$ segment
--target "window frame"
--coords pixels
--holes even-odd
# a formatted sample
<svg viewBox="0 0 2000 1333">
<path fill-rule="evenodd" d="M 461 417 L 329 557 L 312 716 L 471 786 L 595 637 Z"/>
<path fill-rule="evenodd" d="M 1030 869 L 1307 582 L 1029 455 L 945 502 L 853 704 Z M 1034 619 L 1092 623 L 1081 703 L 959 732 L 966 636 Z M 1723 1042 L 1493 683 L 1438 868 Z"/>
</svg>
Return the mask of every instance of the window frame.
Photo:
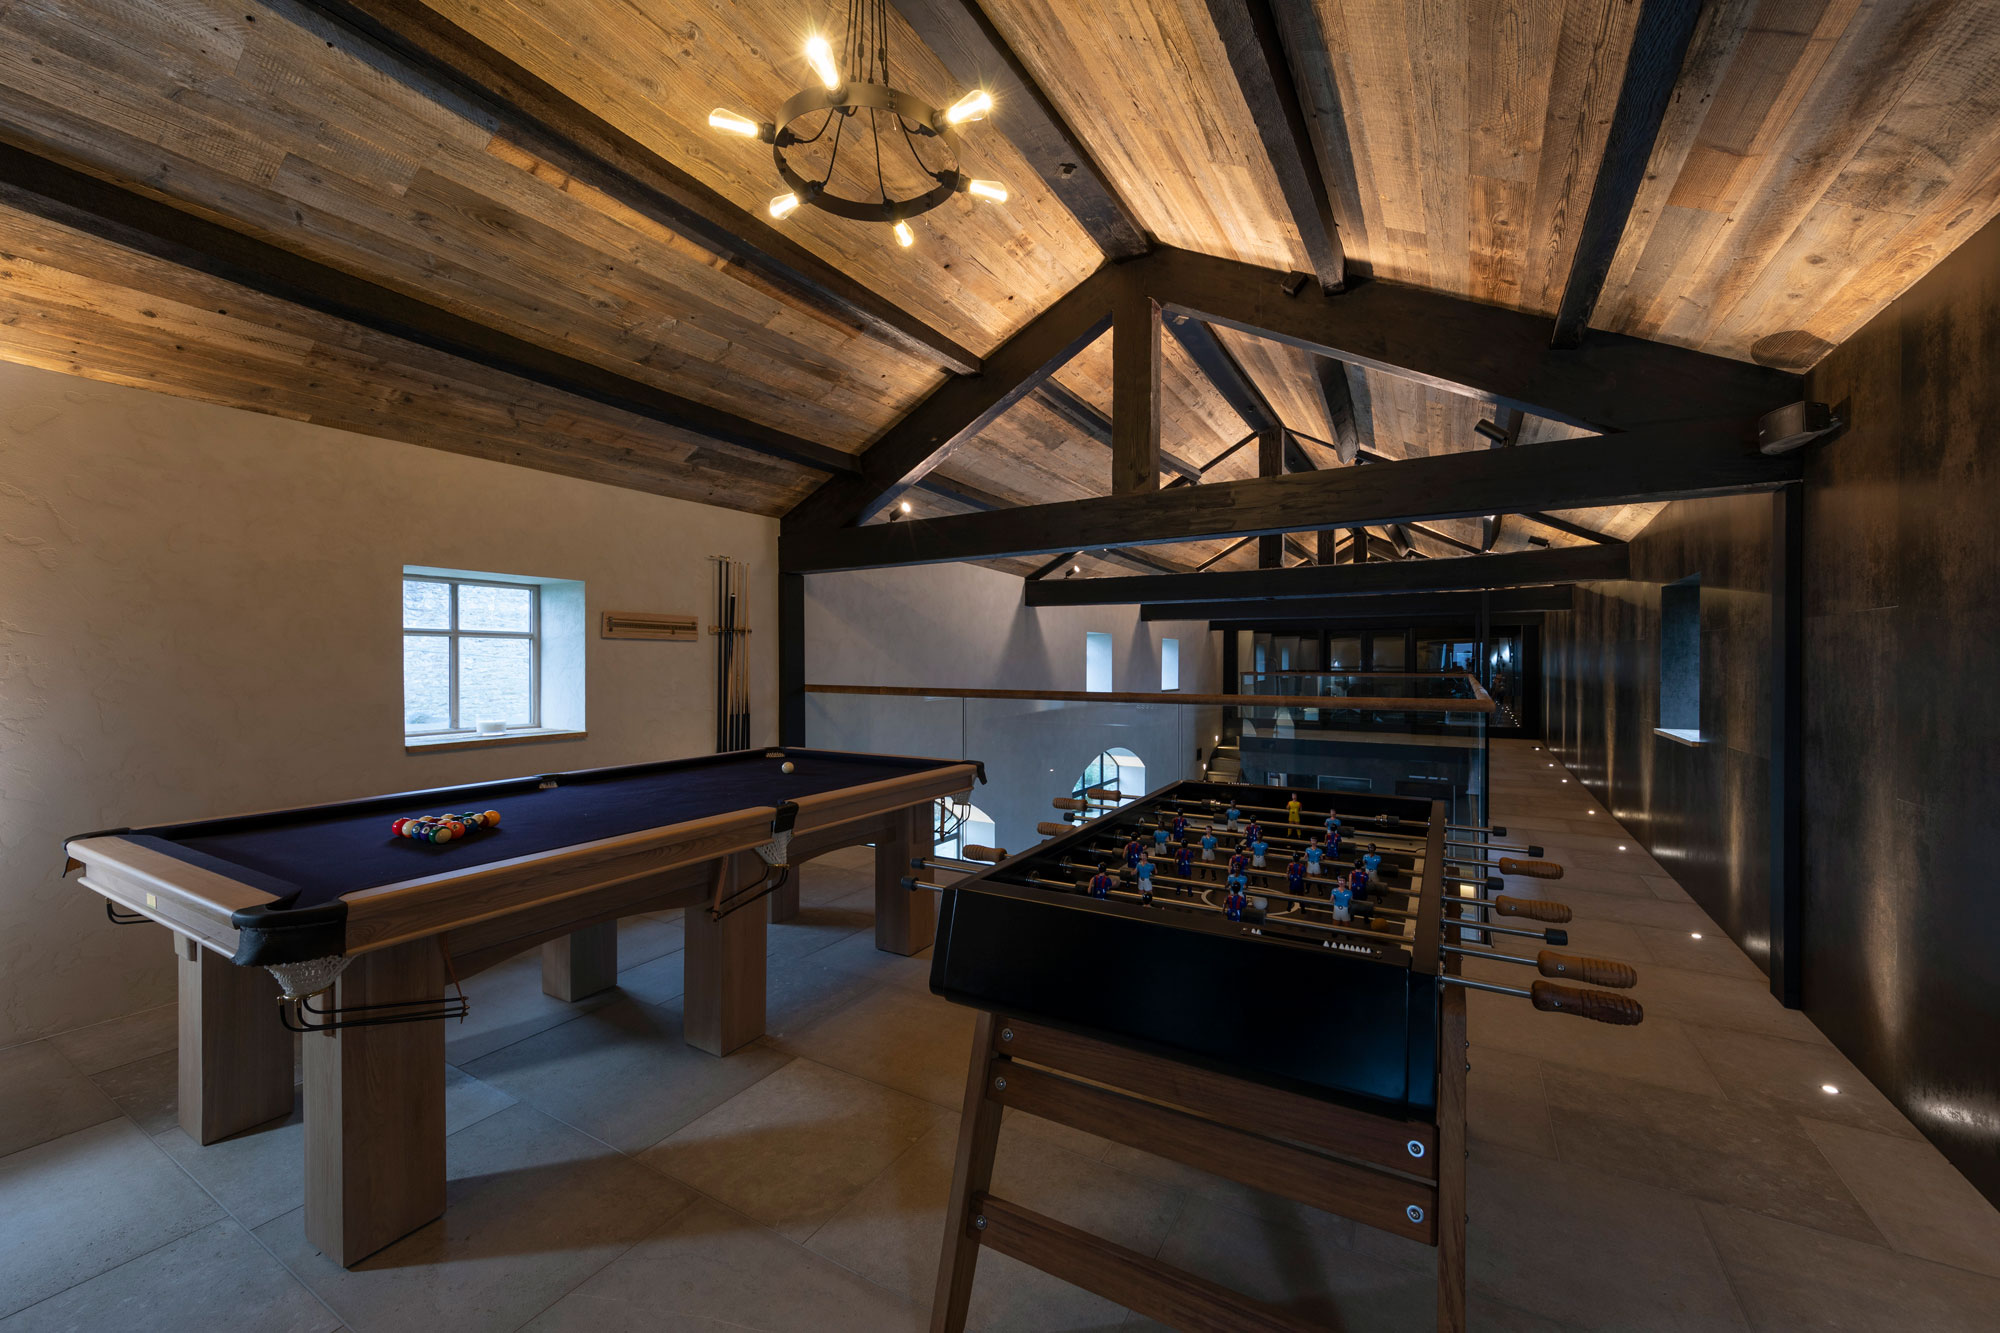
<svg viewBox="0 0 2000 1333">
<path fill-rule="evenodd" d="M 401 574 L 401 587 L 411 582 L 441 584 L 449 588 L 448 627 L 440 629 L 401 627 L 403 637 L 416 636 L 447 639 L 448 647 L 448 726 L 414 731 L 404 724 L 405 741 L 478 734 L 472 725 L 460 723 L 459 641 L 462 637 L 523 639 L 529 641 L 529 720 L 524 723 L 508 723 L 501 734 L 542 730 L 542 587 L 535 582 L 492 577 L 484 578 L 405 573 Z M 459 588 L 463 586 L 492 587 L 529 592 L 529 629 L 525 631 L 487 630 L 466 630 L 459 627 Z M 407 673 L 405 677 L 405 707 L 409 701 Z"/>
<path fill-rule="evenodd" d="M 1180 640 L 1176 637 L 1162 637 L 1160 651 L 1161 679 L 1160 688 L 1162 692 L 1177 692 L 1180 688 Z M 1170 658 L 1172 666 L 1171 676 L 1172 684 L 1168 683 L 1168 665 Z"/>
</svg>

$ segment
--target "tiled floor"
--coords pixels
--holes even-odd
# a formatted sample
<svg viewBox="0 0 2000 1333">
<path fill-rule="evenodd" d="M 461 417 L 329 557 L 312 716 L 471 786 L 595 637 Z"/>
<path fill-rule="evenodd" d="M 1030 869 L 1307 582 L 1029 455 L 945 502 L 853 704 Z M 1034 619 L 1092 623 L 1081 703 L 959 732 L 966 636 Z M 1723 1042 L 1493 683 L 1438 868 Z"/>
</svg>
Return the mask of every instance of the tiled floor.
<svg viewBox="0 0 2000 1333">
<path fill-rule="evenodd" d="M 472 1019 L 451 1034 L 449 1213 L 351 1272 L 326 1263 L 302 1238 L 297 1118 L 203 1150 L 176 1127 L 171 1007 L 0 1053 L 0 1330 L 327 1330 L 900 1330 L 926 1325 L 972 1018 L 926 993 L 927 963 L 874 951 L 866 856 L 845 855 L 807 869 L 804 916 L 772 931 L 771 1031 L 761 1043 L 719 1062 L 681 1042 L 681 923 L 672 916 L 624 924 L 621 989 L 574 1006 L 542 997 L 533 956 L 476 978 Z M 1479 1329 L 2000 1329 L 2000 1217 L 1802 1018 L 1772 1001 L 1758 972 L 1549 757 L 1521 742 L 1496 753 L 1495 816 L 1570 868 L 1560 885 L 1518 880 L 1510 892 L 1548 890 L 1577 908 L 1573 946 L 1637 964 L 1646 1024 L 1621 1030 L 1533 1012 L 1517 999 L 1472 995 L 1470 1249 L 1473 1325 Z M 999 1192 L 1347 1331 L 1430 1328 L 1430 1251 L 1083 1134 L 1015 1116 L 1002 1136 Z M 1049 1330 L 1145 1325 L 1116 1307 L 996 1256 L 984 1257 L 974 1297 L 974 1327 Z M 1488 962 L 1475 969 L 1516 985 L 1527 970 Z"/>
</svg>

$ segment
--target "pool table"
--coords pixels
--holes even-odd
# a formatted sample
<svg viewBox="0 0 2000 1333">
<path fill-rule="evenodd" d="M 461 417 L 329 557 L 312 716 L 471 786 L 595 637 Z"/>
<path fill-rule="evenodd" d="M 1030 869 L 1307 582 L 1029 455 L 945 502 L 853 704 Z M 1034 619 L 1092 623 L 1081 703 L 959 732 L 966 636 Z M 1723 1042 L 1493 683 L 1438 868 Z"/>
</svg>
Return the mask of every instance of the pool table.
<svg viewBox="0 0 2000 1333">
<path fill-rule="evenodd" d="M 528 949 L 541 948 L 544 990 L 571 1001 L 616 984 L 616 921 L 627 915 L 684 907 L 687 1041 L 720 1057 L 763 1033 L 767 919 L 783 916 L 794 895 L 757 896 L 775 826 L 790 821 L 789 864 L 860 843 L 875 845 L 877 947 L 907 955 L 930 945 L 936 917 L 933 896 L 902 887 L 913 857 L 930 855 L 933 800 L 966 792 L 985 777 L 974 762 L 778 748 L 434 789 L 319 806 L 76 836 L 65 844 L 70 864 L 118 922 L 152 921 L 172 930 L 179 963 L 179 1120 L 204 1145 L 292 1111 L 294 1037 L 283 1021 L 342 1022 L 301 1038 L 305 1083 L 305 1223 L 309 1240 L 347 1266 L 443 1214 L 445 1021 L 352 1022 L 444 1010 L 455 984 Z M 394 835 L 391 822 L 402 816 L 494 809 L 500 825 L 437 845 Z M 290 968 L 294 995 L 334 978 L 309 1010 L 280 1005 L 276 976 Z"/>
</svg>

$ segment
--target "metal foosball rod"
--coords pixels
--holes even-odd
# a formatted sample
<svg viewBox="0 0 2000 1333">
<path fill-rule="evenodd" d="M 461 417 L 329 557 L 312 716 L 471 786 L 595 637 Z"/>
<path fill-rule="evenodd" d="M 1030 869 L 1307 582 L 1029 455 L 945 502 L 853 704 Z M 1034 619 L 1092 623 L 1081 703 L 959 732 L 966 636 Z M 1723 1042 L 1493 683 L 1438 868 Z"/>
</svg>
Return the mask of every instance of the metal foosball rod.
<svg viewBox="0 0 2000 1333">
<path fill-rule="evenodd" d="M 1524 989 L 1476 981 L 1455 975 L 1438 977 L 1440 984 L 1450 984 L 1465 988 L 1530 999 L 1536 1009 L 1545 1012 L 1566 1013 L 1613 1025 L 1638 1025 L 1643 1019 L 1643 1007 L 1629 996 L 1607 991 L 1589 990 L 1540 979 Z"/>
<path fill-rule="evenodd" d="M 1538 859 L 1542 851 L 1540 847 L 1521 848 L 1531 854 L 1528 858 L 1501 857 L 1497 860 L 1447 853 L 1445 859 L 1449 864 L 1474 866 L 1499 870 L 1500 874 L 1560 880 L 1565 872 L 1559 863 Z M 1280 845 L 1306 845 L 1310 839 L 1290 837 L 1265 830 L 1266 840 Z M 1357 843 L 1373 841 L 1377 835 L 1370 831 L 1355 831 L 1345 840 Z M 1412 848 L 1389 848 L 1390 854 L 1406 856 L 1423 849 L 1423 842 L 1414 839 Z M 1241 829 L 1229 830 L 1212 820 L 1209 827 L 1212 831 L 1241 833 Z M 1285 822 L 1280 828 L 1304 828 L 1308 825 Z M 1446 846 L 1479 847 L 1477 844 L 1447 842 Z M 1244 809 L 1261 809 L 1276 813 L 1284 813 L 1267 807 L 1238 807 Z M 1063 799 L 1057 799 L 1056 808 L 1064 808 Z M 1152 826 L 1157 827 L 1162 821 L 1155 820 Z"/>
<path fill-rule="evenodd" d="M 1247 895 L 1327 908 L 1331 905 L 1327 898 L 1297 895 L 1285 891 L 1260 888 L 1250 888 Z M 1154 874 L 1154 883 L 1175 887 L 1187 887 L 1209 892 L 1221 889 L 1222 885 L 1208 882 L 1182 879 L 1178 877 Z M 1418 914 L 1411 911 L 1368 903 L 1364 901 L 1357 904 L 1360 909 L 1370 914 L 1400 919 L 1415 920 Z M 1061 866 L 1081 874 L 1095 874 L 1094 867 L 1064 861 Z M 1418 896 L 1414 893 L 1405 893 L 1406 898 Z M 1254 871 L 1249 873 L 1267 875 L 1270 873 Z"/>
<path fill-rule="evenodd" d="M 1388 884 L 1377 879 L 1370 882 L 1369 889 L 1396 894 L 1405 898 L 1420 897 L 1420 891 Z M 1247 876 L 1255 876 L 1266 879 L 1279 879 L 1284 877 L 1284 872 L 1267 868 L 1248 868 L 1243 873 Z M 1122 853 L 1114 849 L 1099 848 L 1096 854 L 1122 862 Z M 1145 859 L 1158 863 L 1165 863 L 1168 859 L 1152 852 L 1148 852 Z M 1218 861 L 1198 863 L 1213 866 L 1226 873 L 1224 863 Z M 1331 887 L 1337 887 L 1332 879 L 1323 876 L 1317 878 Z M 1218 881 L 1204 887 L 1222 887 Z"/>
<path fill-rule="evenodd" d="M 1403 936 L 1360 929 L 1335 923 L 1318 921 L 1307 918 L 1282 917 L 1265 919 L 1263 925 L 1290 928 L 1294 927 L 1363 940 L 1376 947 L 1407 944 Z M 1212 913 L 1226 913 L 1226 908 L 1196 899 L 1175 897 L 1163 900 L 1171 906 Z M 1030 876 L 1027 882 L 1031 886 L 1076 894 L 1083 892 L 1071 884 Z M 1115 889 L 1110 891 L 1112 897 L 1143 903 L 1142 896 L 1129 890 Z M 1164 901 L 1157 895 L 1154 900 L 1156 905 Z"/>
<path fill-rule="evenodd" d="M 1543 977 L 1573 979 L 1593 985 L 1622 989 L 1637 985 L 1637 972 L 1631 965 L 1614 960 L 1560 954 L 1549 950 L 1539 951 L 1533 958 L 1491 950 L 1450 945 L 1442 945 L 1444 952 L 1466 957 L 1483 958 L 1536 967 Z"/>
<path fill-rule="evenodd" d="M 1550 923 L 1566 923 L 1572 921 L 1573 913 L 1567 905 L 1547 900 L 1515 898 L 1507 895 L 1497 895 L 1491 899 L 1453 897 L 1446 899 L 1446 903 L 1465 909 L 1485 911 L 1508 917 L 1518 917 Z M 1478 921 L 1468 921 L 1464 924 L 1479 925 Z"/>
<path fill-rule="evenodd" d="M 1008 854 L 1005 849 L 969 844 L 964 847 L 965 856 L 960 859 L 932 857 L 912 857 L 911 864 L 913 869 L 941 869 L 969 873 L 978 873 L 1007 858 Z"/>
<path fill-rule="evenodd" d="M 1399 837 L 1421 842 L 1428 838 L 1429 829 L 1426 824 L 1422 833 L 1404 832 L 1401 828 L 1380 823 L 1380 817 L 1352 815 L 1342 816 L 1344 828 L 1350 820 L 1355 828 L 1367 827 L 1378 836 Z M 1502 845 L 1490 841 L 1472 842 L 1461 839 L 1447 839 L 1448 844 L 1488 847 L 1495 850 L 1522 851 L 1532 858 L 1543 855 L 1539 847 Z M 1444 827 L 1448 832 L 1470 832 L 1505 837 L 1505 826 L 1456 825 L 1447 823 Z M 1177 808 L 1190 809 L 1225 809 L 1224 802 L 1210 798 L 1200 800 L 1179 799 L 1168 802 Z M 1289 812 L 1285 807 L 1250 805 L 1244 804 L 1235 808 L 1283 816 L 1289 823 Z M 1397 826 L 1407 822 L 1397 819 Z"/>
</svg>

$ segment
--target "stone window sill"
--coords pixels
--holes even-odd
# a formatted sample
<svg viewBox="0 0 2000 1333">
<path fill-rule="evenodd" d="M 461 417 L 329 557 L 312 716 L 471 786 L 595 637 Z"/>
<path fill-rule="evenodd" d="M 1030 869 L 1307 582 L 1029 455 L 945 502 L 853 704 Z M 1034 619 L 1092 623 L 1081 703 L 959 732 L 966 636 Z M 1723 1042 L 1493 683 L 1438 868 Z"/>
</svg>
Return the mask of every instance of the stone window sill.
<svg viewBox="0 0 2000 1333">
<path fill-rule="evenodd" d="M 406 737 L 405 754 L 449 752 L 498 746 L 544 742 L 571 741 L 586 739 L 589 732 L 581 730 L 546 729 L 523 729 L 488 735 L 451 733 L 430 737 Z"/>
</svg>

